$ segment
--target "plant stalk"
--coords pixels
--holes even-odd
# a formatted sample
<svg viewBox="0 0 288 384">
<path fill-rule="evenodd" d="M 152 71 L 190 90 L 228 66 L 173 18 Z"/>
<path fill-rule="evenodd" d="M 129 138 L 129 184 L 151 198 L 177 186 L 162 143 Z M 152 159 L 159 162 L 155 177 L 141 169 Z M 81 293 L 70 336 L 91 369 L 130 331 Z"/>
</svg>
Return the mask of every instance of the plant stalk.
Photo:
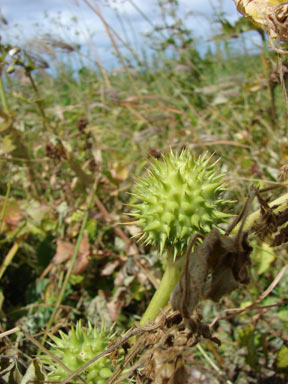
<svg viewBox="0 0 288 384">
<path fill-rule="evenodd" d="M 170 299 L 170 296 L 176 285 L 180 277 L 182 264 L 183 265 L 182 261 L 183 257 L 175 262 L 173 258 L 172 252 L 167 257 L 167 263 L 165 271 L 159 286 L 155 293 L 146 310 L 140 321 L 140 325 L 144 325 L 148 321 L 154 321 L 162 309 L 166 306 Z"/>
<path fill-rule="evenodd" d="M 4 220 L 5 215 L 7 207 L 8 200 L 10 195 L 11 186 L 10 181 L 8 184 L 6 193 L 4 201 L 1 212 L 0 217 L 0 235 L 2 232 L 2 227 Z"/>
<path fill-rule="evenodd" d="M 20 245 L 21 245 L 22 239 L 22 237 L 19 237 L 15 242 L 4 259 L 0 267 L 0 281 L 7 268 L 11 263 L 18 250 Z"/>
<path fill-rule="evenodd" d="M 4 113 L 8 115 L 9 114 L 9 110 L 7 101 L 4 89 L 2 77 L 1 71 L 0 73 L 0 97 L 2 106 Z"/>
</svg>

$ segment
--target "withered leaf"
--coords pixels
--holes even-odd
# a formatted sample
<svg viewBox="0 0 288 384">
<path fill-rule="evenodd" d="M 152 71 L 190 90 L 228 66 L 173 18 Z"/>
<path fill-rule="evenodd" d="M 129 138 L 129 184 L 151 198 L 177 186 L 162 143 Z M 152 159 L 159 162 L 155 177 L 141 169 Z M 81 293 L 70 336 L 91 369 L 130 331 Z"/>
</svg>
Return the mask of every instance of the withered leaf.
<svg viewBox="0 0 288 384">
<path fill-rule="evenodd" d="M 181 275 L 180 279 L 171 295 L 171 305 L 174 310 L 178 310 L 186 315 L 192 314 L 201 297 L 202 291 L 202 287 L 206 279 L 208 272 L 208 254 L 209 250 L 207 245 L 203 245 L 208 242 L 205 238 L 203 244 L 196 248 L 196 249 L 191 255 L 187 254 L 186 258 L 186 262 Z"/>
<path fill-rule="evenodd" d="M 239 235 L 232 237 L 221 235 L 217 229 L 213 229 L 205 238 L 202 244 L 197 247 L 191 255 L 187 255 L 186 262 L 180 278 L 179 282 L 172 293 L 171 300 L 171 305 L 174 310 L 179 310 L 184 317 L 190 317 L 198 303 L 202 299 L 210 299 L 218 302 L 222 296 L 230 293 L 237 288 L 239 283 L 246 284 L 249 282 L 249 272 L 247 267 L 251 264 L 250 255 L 252 249 L 247 240 L 248 235 L 246 231 Z"/>
<path fill-rule="evenodd" d="M 81 241 L 78 254 L 73 269 L 72 273 L 77 275 L 83 273 L 87 267 L 89 260 L 90 248 L 88 236 L 88 233 L 85 229 L 84 235 Z M 51 262 L 53 264 L 60 264 L 64 263 L 66 264 L 70 262 L 74 253 L 75 245 L 69 242 L 64 240 L 58 239 L 57 242 L 57 246 L 56 253 Z"/>
<path fill-rule="evenodd" d="M 58 239 L 57 242 L 57 246 L 56 253 L 52 261 L 55 264 L 61 264 L 72 258 L 74 250 L 74 245 L 68 241 L 62 240 L 63 239 Z"/>
<path fill-rule="evenodd" d="M 154 384 L 176 384 L 185 383 L 187 377 L 187 373 L 184 366 L 184 360 L 182 354 L 178 348 L 169 348 L 168 350 L 160 349 L 155 351 L 152 358 L 153 359 L 154 373 Z"/>
<path fill-rule="evenodd" d="M 120 314 L 122 307 L 126 304 L 127 298 L 126 300 L 127 292 L 127 288 L 125 287 L 118 287 L 112 298 L 108 304 L 107 305 L 107 309 L 111 319 L 115 322 L 117 321 Z"/>
<path fill-rule="evenodd" d="M 276 235 L 273 241 L 272 246 L 278 246 L 287 242 L 288 240 L 288 226 L 283 227 L 285 228 L 281 228 L 279 234 Z"/>
<path fill-rule="evenodd" d="M 10 230 L 16 228 L 19 224 L 21 220 L 25 215 L 25 214 L 22 208 L 20 201 L 13 199 L 9 199 L 6 205 L 5 211 L 4 212 L 4 216 L 2 224 L 2 226 L 0 229 L 1 233 L 3 231 Z M 4 205 L 4 199 L 0 197 L 0 211 L 1 213 Z"/>
</svg>

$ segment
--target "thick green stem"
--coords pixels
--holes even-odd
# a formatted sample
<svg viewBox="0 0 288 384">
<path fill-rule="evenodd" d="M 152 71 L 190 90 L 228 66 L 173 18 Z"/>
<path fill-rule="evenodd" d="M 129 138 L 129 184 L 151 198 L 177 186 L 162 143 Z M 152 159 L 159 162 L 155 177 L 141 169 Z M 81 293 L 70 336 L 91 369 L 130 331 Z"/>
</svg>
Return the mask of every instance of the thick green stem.
<svg viewBox="0 0 288 384">
<path fill-rule="evenodd" d="M 141 325 L 145 325 L 146 321 L 154 321 L 160 312 L 168 303 L 170 299 L 170 296 L 176 285 L 180 277 L 182 264 L 179 259 L 176 263 L 173 260 L 173 256 L 168 254 L 166 268 L 160 284 L 158 288 L 148 306 L 140 322 Z"/>
</svg>

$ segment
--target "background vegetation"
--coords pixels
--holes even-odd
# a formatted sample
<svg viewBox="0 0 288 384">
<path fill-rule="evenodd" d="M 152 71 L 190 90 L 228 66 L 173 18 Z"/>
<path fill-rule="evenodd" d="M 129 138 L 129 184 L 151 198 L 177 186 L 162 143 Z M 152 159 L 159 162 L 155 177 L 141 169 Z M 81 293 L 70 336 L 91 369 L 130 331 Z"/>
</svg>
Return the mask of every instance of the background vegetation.
<svg viewBox="0 0 288 384">
<path fill-rule="evenodd" d="M 1 44 L 0 175 L 1 248 L 0 277 L 0 331 L 4 332 L 18 326 L 41 341 L 45 330 L 55 333 L 80 319 L 110 328 L 115 321 L 119 332 L 129 329 L 140 318 L 160 280 L 163 269 L 154 248 L 142 247 L 132 238 L 138 230 L 127 214 L 135 177 L 143 174 L 152 156 L 158 158 L 171 148 L 178 152 L 187 147 L 197 154 L 207 151 L 222 159 L 218 166 L 226 172 L 229 185 L 225 198 L 236 200 L 231 213 L 238 214 L 252 185 L 264 187 L 278 182 L 280 169 L 288 161 L 287 116 L 278 73 L 276 55 L 267 49 L 265 37 L 261 32 L 263 46 L 256 55 L 244 49 L 234 51 L 228 44 L 232 35 L 245 43 L 245 32 L 255 28 L 244 19 L 233 25 L 221 18 L 222 33 L 215 37 L 215 49 L 204 56 L 199 53 L 191 32 L 178 16 L 177 1 L 159 2 L 160 11 L 172 22 L 160 24 L 150 32 L 149 43 L 154 50 L 151 60 L 131 49 L 125 57 L 117 47 L 122 44 L 114 33 L 109 37 L 121 67 L 108 73 L 98 60 L 96 69 L 83 66 L 74 71 L 73 60 L 79 60 L 73 46 L 66 42 L 48 39 L 47 43 L 54 54 L 61 48 L 73 57 L 64 64 L 60 61 L 53 75 L 46 70 L 53 55 L 42 57 L 6 44 Z M 191 382 L 220 383 L 284 383 L 287 378 L 288 341 L 287 278 L 287 253 L 285 245 L 272 248 L 264 238 L 260 244 L 254 239 L 253 264 L 251 268 L 252 282 L 216 304 L 209 302 L 202 303 L 199 310 L 206 324 L 213 324 L 213 334 L 222 341 L 221 347 L 215 348 L 203 341 L 201 349 L 187 350 L 187 359 L 192 371 Z M 20 332 L 0 339 L 1 370 L 23 371 L 38 348 Z M 233 313 L 234 308 L 244 308 L 257 301 L 274 280 L 275 284 L 256 308 Z"/>
</svg>

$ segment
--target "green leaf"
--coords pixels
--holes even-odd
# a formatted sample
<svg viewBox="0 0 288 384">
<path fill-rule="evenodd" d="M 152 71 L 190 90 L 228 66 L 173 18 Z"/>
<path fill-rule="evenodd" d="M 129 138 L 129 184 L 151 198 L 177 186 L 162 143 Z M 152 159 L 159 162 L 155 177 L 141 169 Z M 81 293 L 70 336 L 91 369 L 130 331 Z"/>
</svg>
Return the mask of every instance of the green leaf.
<svg viewBox="0 0 288 384">
<path fill-rule="evenodd" d="M 288 372 L 288 347 L 285 345 L 283 345 L 278 352 L 277 357 L 276 365 L 278 370 Z"/>
<path fill-rule="evenodd" d="M 278 316 L 281 321 L 282 319 L 282 321 L 287 323 L 288 321 L 288 309 L 286 310 L 282 310 L 278 312 Z"/>
<path fill-rule="evenodd" d="M 10 359 L 9 360 L 9 367 L 5 368 L 9 371 L 3 376 L 3 378 L 8 384 L 21 384 L 21 383 L 23 376 L 18 366 L 18 362 L 12 358 Z"/>
<path fill-rule="evenodd" d="M 239 330 L 238 336 L 237 340 L 239 345 L 242 346 L 247 346 L 249 342 L 249 340 L 254 331 L 254 326 L 251 324 Z"/>
<path fill-rule="evenodd" d="M 96 241 L 97 235 L 97 220 L 94 218 L 93 218 L 89 220 L 86 227 L 87 233 L 88 231 L 89 240 L 92 242 Z"/>
<path fill-rule="evenodd" d="M 45 374 L 42 370 L 42 366 L 39 360 L 40 359 L 34 358 L 36 359 L 33 359 L 28 368 L 25 374 L 22 379 L 20 384 L 26 384 L 33 381 L 42 382 L 45 380 L 47 380 L 47 378 Z"/>
<path fill-rule="evenodd" d="M 72 285 L 76 285 L 81 283 L 83 281 L 84 277 L 83 275 L 74 275 L 72 274 L 69 280 Z"/>
<path fill-rule="evenodd" d="M 272 263 L 275 259 L 276 255 L 274 251 L 268 244 L 263 242 L 260 246 L 254 247 L 254 250 L 251 256 L 252 259 L 256 265 L 256 269 L 259 275 L 262 274 L 267 271 Z"/>
<path fill-rule="evenodd" d="M 238 339 L 237 340 L 240 346 L 245 346 L 247 349 L 246 362 L 255 370 L 258 364 L 258 355 L 256 345 L 256 336 L 254 330 L 254 326 L 251 324 L 246 327 L 240 330 L 238 335 Z"/>
<path fill-rule="evenodd" d="M 44 205 L 42 202 L 41 204 L 34 200 L 31 200 L 27 205 L 25 211 L 29 216 L 31 218 L 34 225 L 39 226 L 41 225 L 41 223 L 45 217 L 49 212 L 51 209 L 48 205 Z"/>
<path fill-rule="evenodd" d="M 10 373 L 8 380 L 8 384 L 21 384 L 21 381 L 22 377 L 20 372 L 18 368 L 19 367 L 15 367 Z"/>
</svg>

